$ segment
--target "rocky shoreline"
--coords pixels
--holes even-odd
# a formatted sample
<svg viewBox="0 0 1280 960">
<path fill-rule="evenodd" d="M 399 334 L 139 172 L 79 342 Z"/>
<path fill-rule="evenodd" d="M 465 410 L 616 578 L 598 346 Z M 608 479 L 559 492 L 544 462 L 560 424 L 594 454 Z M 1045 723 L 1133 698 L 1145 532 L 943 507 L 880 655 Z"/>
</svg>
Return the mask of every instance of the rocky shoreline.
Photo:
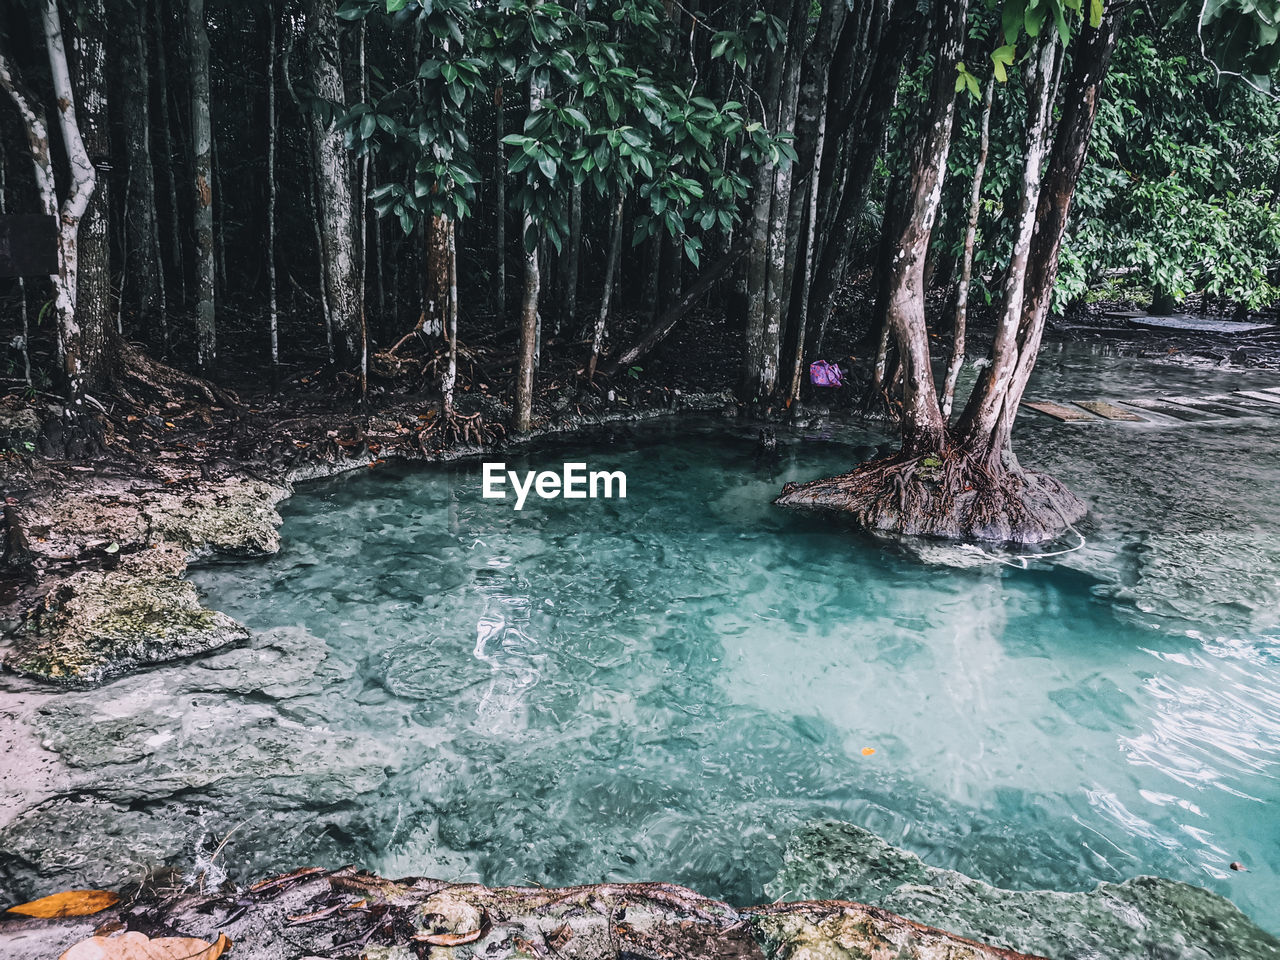
<svg viewBox="0 0 1280 960">
<path fill-rule="evenodd" d="M 293 484 L 394 461 L 443 462 L 482 455 L 492 449 L 512 449 L 542 439 L 678 414 L 718 411 L 731 401 L 727 394 L 674 394 L 657 403 L 567 416 L 547 421 L 521 440 L 430 446 L 419 441 L 420 417 L 410 410 L 392 409 L 325 431 L 326 443 L 293 439 L 283 426 L 264 433 L 252 447 L 260 454 L 232 458 L 183 443 L 144 464 L 109 459 L 90 467 L 68 464 L 45 465 L 38 482 L 27 481 L 28 497 L 7 497 L 5 569 L 12 581 L 8 648 L 1 661 L 8 670 L 59 684 L 88 686 L 147 665 L 207 652 L 248 639 L 248 631 L 228 616 L 202 607 L 194 587 L 182 577 L 190 563 L 217 557 L 247 558 L 268 556 L 280 549 L 278 502 L 292 495 Z M 270 456 L 284 444 L 293 447 L 293 457 Z"/>
<path fill-rule="evenodd" d="M 149 894 L 92 916 L 46 920 L 0 914 L 0 952 L 9 960 L 45 960 L 96 934 L 107 938 L 133 930 L 150 937 L 195 937 L 213 944 L 222 935 L 231 941 L 230 957 L 275 960 L 360 958 L 364 960 L 559 958 L 566 960 L 935 960 L 1039 960 L 1031 956 L 983 944 L 916 923 L 874 907 L 843 901 L 812 901 L 738 909 L 670 884 L 605 884 L 568 888 L 491 888 L 425 879 L 390 881 L 349 867 L 337 871 L 307 870 L 261 882 L 241 893 L 210 895 L 189 891 L 166 896 Z"/>
</svg>

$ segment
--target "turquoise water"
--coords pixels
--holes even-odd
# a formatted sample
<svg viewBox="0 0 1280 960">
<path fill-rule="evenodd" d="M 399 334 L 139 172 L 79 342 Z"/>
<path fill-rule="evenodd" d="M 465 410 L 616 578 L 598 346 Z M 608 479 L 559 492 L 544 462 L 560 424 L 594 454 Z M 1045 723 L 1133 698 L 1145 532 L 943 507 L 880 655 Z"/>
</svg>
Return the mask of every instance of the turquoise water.
<svg viewBox="0 0 1280 960">
<path fill-rule="evenodd" d="M 1063 425 L 1024 417 L 1018 432 L 1024 461 L 1051 467 L 1094 505 L 1083 548 L 1063 557 L 1010 565 L 948 547 L 918 553 L 770 506 L 782 483 L 845 469 L 886 439 L 861 428 L 820 424 L 784 432 L 777 462 L 757 462 L 751 431 L 726 423 L 656 427 L 506 457 L 511 469 L 555 468 L 570 460 L 627 473 L 627 500 L 530 500 L 523 511 L 481 497 L 480 464 L 368 471 L 308 485 L 282 505 L 284 549 L 267 562 L 214 565 L 192 572 L 208 603 L 261 632 L 250 647 L 121 679 L 92 694 L 62 693 L 40 711 L 47 745 L 71 764 L 99 770 L 98 792 L 10 830 L 5 840 L 40 877 L 92 878 L 97 858 L 50 854 L 60 832 L 100 835 L 116 866 L 203 858 L 235 826 L 215 866 L 240 879 L 304 862 L 357 862 L 383 873 L 552 885 L 611 879 L 667 879 L 740 903 L 765 900 L 791 833 L 819 817 L 855 823 L 939 866 L 1008 888 L 1077 890 L 1151 873 L 1224 893 L 1263 927 L 1280 932 L 1280 552 L 1272 534 L 1280 517 L 1280 416 L 1261 416 L 1217 424 Z M 1205 393 L 1277 380 L 1070 353 L 1047 356 L 1036 388 L 1048 399 L 1112 397 L 1097 384 Z"/>
</svg>

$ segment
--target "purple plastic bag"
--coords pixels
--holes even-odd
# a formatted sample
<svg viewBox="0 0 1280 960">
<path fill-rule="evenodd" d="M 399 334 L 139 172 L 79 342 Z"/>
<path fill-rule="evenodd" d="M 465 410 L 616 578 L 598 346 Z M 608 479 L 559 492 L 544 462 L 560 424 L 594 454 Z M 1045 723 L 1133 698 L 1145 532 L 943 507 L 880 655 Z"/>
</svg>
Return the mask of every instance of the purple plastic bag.
<svg viewBox="0 0 1280 960">
<path fill-rule="evenodd" d="M 838 365 L 820 360 L 812 363 L 810 367 L 810 379 L 813 386 L 832 387 L 839 387 L 843 385 L 843 375 Z"/>
</svg>

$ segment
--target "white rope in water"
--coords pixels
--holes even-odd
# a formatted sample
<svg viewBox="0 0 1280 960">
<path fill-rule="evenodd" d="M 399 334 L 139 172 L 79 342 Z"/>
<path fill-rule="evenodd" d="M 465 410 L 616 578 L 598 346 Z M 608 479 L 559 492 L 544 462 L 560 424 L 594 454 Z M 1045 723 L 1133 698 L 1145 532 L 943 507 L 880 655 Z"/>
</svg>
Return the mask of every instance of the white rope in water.
<svg viewBox="0 0 1280 960">
<path fill-rule="evenodd" d="M 1031 561 L 1040 560 L 1061 556 L 1075 552 L 1083 548 L 1087 542 L 1085 537 L 1072 523 L 1068 522 L 1060 507 L 1054 502 L 1053 507 L 1059 514 L 1067 529 L 1078 537 L 1080 542 L 1076 545 L 1062 550 L 1033 554 L 1020 555 L 1015 557 L 1002 556 L 993 554 L 974 544 L 961 544 L 960 549 L 965 552 L 974 553 L 990 561 L 1021 569 L 1028 569 Z"/>
</svg>

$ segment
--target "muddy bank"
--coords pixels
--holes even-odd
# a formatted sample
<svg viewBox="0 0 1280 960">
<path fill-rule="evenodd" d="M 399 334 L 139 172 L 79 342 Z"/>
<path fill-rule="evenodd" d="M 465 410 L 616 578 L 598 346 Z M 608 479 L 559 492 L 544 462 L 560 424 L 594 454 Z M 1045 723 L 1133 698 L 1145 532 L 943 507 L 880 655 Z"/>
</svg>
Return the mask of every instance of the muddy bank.
<svg viewBox="0 0 1280 960">
<path fill-rule="evenodd" d="M 876 908 L 847 902 L 804 902 L 738 909 L 669 884 L 607 884 L 570 888 L 490 888 L 425 879 L 390 881 L 349 868 L 332 872 L 310 870 L 260 883 L 239 895 L 149 894 L 91 917 L 53 920 L 0 917 L 0 952 L 10 960 L 46 960 L 98 931 L 107 936 L 128 930 L 154 937 L 184 936 L 213 941 L 223 933 L 234 943 L 228 957 L 258 960 L 292 960 L 311 957 L 404 960 L 415 958 L 564 958 L 568 960 L 872 960 L 1028 960 L 1027 956 L 930 928 Z"/>
</svg>

